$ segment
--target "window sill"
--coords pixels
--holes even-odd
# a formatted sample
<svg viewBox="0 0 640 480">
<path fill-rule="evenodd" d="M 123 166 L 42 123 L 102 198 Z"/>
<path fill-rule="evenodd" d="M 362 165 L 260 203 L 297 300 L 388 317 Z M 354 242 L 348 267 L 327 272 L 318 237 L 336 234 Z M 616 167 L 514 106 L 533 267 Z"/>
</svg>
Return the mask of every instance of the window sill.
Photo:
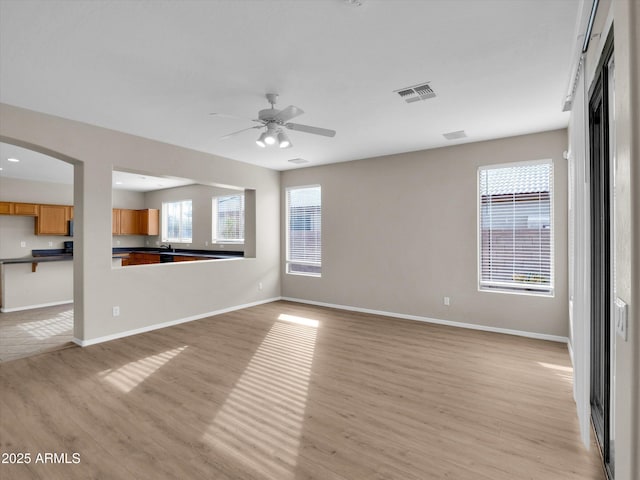
<svg viewBox="0 0 640 480">
<path fill-rule="evenodd" d="M 552 288 L 550 291 L 519 289 L 497 288 L 479 287 L 478 290 L 479 292 L 488 293 L 494 293 L 515 295 L 519 295 L 539 297 L 554 298 L 555 296 L 555 292 Z"/>
</svg>

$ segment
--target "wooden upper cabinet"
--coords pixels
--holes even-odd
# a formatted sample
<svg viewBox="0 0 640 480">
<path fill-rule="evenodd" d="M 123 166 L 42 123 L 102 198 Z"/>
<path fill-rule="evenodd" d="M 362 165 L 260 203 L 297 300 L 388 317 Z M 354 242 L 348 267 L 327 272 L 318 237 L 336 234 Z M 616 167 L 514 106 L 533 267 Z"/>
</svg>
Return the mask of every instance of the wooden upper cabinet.
<svg viewBox="0 0 640 480">
<path fill-rule="evenodd" d="M 35 204 L 25 203 L 14 203 L 14 209 L 13 214 L 15 215 L 34 216 L 38 216 L 39 205 Z"/>
<path fill-rule="evenodd" d="M 73 207 L 62 205 L 38 205 L 38 215 L 35 220 L 35 235 L 68 235 L 69 224 L 68 223 L 71 218 L 71 208 Z"/>
<path fill-rule="evenodd" d="M 159 209 L 153 209 L 133 210 L 129 209 L 112 209 L 112 235 L 159 235 Z"/>
<path fill-rule="evenodd" d="M 4 202 L 0 202 L 0 214 L 5 215 L 12 215 L 14 211 L 14 203 L 10 202 L 6 202 L 2 201 Z"/>
<path fill-rule="evenodd" d="M 115 235 L 119 235 L 120 233 L 120 209 L 112 209 L 112 234 Z"/>
<path fill-rule="evenodd" d="M 139 211 L 135 210 L 124 209 L 120 209 L 120 235 L 140 235 L 140 216 Z"/>
<path fill-rule="evenodd" d="M 159 209 L 145 209 L 139 211 L 140 229 L 140 233 L 143 235 L 159 235 Z"/>
</svg>

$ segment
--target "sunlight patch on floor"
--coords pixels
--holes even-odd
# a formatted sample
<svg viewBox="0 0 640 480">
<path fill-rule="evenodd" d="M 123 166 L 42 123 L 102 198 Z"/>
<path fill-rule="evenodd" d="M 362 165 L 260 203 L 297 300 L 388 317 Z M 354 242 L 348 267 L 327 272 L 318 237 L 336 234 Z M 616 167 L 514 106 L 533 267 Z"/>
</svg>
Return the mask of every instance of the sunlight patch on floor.
<svg viewBox="0 0 640 480">
<path fill-rule="evenodd" d="M 294 477 L 308 389 L 319 321 L 307 318 L 281 314 L 268 332 L 204 436 L 204 440 L 239 463 L 268 478 L 288 479 Z"/>
<path fill-rule="evenodd" d="M 573 369 L 574 368 L 555 364 L 551 364 L 543 362 L 537 362 L 540 366 L 554 371 L 555 375 L 561 378 L 570 382 L 573 382 Z"/>
<path fill-rule="evenodd" d="M 73 327 L 74 311 L 71 309 L 60 313 L 51 318 L 29 322 L 18 325 L 19 329 L 41 340 L 60 335 L 72 333 Z"/>
<path fill-rule="evenodd" d="M 128 393 L 150 376 L 161 367 L 185 350 L 188 346 L 185 346 L 170 350 L 129 363 L 117 369 L 109 369 L 99 373 L 101 378 L 124 393 Z"/>
</svg>

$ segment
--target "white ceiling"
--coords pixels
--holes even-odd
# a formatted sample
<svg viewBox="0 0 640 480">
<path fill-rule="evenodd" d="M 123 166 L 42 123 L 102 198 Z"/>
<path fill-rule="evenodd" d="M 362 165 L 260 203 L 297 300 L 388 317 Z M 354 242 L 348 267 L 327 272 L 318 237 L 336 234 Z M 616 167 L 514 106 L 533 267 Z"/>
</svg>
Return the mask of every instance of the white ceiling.
<svg viewBox="0 0 640 480">
<path fill-rule="evenodd" d="M 0 1 L 0 101 L 19 106 L 280 170 L 297 167 L 287 160 L 299 157 L 317 165 L 561 128 L 568 124 L 568 114 L 560 111 L 567 89 L 581 0 L 365 0 L 359 8 L 343 0 L 77 1 Z M 335 139 L 289 131 L 293 149 L 260 148 L 254 143 L 260 131 L 253 129 L 225 141 L 218 137 L 249 126 L 260 108 L 268 108 L 264 93 L 279 92 L 279 108 L 294 104 L 307 112 L 293 121 L 337 130 Z M 407 105 L 393 90 L 429 81 L 437 97 Z M 468 139 L 449 141 L 442 134 L 465 129 Z M 246 120 L 210 116 L 209 112 L 223 112 Z"/>
</svg>

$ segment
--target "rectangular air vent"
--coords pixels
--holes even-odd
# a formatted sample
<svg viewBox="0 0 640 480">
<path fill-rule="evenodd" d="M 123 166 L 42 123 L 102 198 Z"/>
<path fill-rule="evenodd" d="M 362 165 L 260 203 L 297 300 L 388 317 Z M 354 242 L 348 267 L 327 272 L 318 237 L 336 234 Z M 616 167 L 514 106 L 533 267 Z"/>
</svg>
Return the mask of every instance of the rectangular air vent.
<svg viewBox="0 0 640 480">
<path fill-rule="evenodd" d="M 451 140 L 463 138 L 466 138 L 467 136 L 464 130 L 459 130 L 461 131 L 457 131 L 449 132 L 442 135 L 448 140 Z"/>
<path fill-rule="evenodd" d="M 295 164 L 302 164 L 309 163 L 309 161 L 305 159 L 301 158 L 296 158 L 288 160 L 288 162 Z"/>
<path fill-rule="evenodd" d="M 435 97 L 437 95 L 435 93 L 429 84 L 429 82 L 425 82 L 414 86 L 408 87 L 393 91 L 396 93 L 398 93 L 400 97 L 408 103 L 412 103 L 417 101 L 430 99 Z"/>
</svg>

